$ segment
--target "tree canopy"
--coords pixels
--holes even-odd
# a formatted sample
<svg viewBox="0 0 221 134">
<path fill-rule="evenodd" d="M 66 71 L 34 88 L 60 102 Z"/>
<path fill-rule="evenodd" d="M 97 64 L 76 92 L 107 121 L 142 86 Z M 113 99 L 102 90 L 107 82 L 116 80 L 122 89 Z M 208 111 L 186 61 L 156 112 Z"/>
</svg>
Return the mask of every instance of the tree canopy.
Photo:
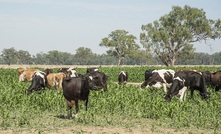
<svg viewBox="0 0 221 134">
<path fill-rule="evenodd" d="M 103 47 L 103 46 L 108 48 L 110 49 L 106 52 L 109 54 L 115 56 L 118 60 L 118 65 L 121 65 L 122 63 L 123 58 L 128 55 L 131 55 L 139 49 L 140 47 L 135 41 L 137 38 L 135 36 L 124 30 L 114 30 L 116 31 L 112 31 L 108 36 L 108 37 L 103 38 L 100 44 L 99 45 Z"/>
<path fill-rule="evenodd" d="M 141 27 L 142 31 L 140 35 L 140 41 L 143 46 L 149 51 L 153 52 L 153 55 L 158 57 L 167 66 L 174 66 L 176 61 L 178 58 L 185 59 L 189 59 L 193 58 L 195 50 L 193 47 L 195 41 L 196 42 L 206 41 L 209 39 L 213 39 L 220 38 L 221 34 L 221 23 L 220 19 L 216 20 L 211 20 L 206 18 L 205 12 L 201 9 L 193 8 L 187 5 L 182 8 L 178 6 L 173 6 L 172 11 L 167 14 L 163 16 L 158 20 L 154 21 L 153 23 L 149 23 Z"/>
</svg>

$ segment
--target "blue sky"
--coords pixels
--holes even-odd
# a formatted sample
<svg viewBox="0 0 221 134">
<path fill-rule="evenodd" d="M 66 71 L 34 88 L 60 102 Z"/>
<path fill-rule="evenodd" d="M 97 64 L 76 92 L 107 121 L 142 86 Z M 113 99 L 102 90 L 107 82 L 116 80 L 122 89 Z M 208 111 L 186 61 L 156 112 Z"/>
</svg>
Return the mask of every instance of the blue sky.
<svg viewBox="0 0 221 134">
<path fill-rule="evenodd" d="M 28 0 L 0 0 L 0 53 L 5 48 L 9 48 L 13 47 L 17 50 L 24 50 L 30 52 L 30 54 L 35 54 L 41 52 L 45 53 L 52 50 L 56 50 L 64 52 L 75 53 L 77 48 L 82 47 L 86 47 L 91 49 L 93 53 L 101 54 L 106 52 L 107 49 L 99 46 L 102 38 L 106 37 L 113 31 L 119 29 L 123 29 L 134 35 L 138 38 L 137 42 L 139 43 L 139 37 L 141 30 L 141 26 L 148 23 L 151 23 L 172 10 L 172 6 L 182 6 L 187 5 L 201 9 L 203 9 L 206 13 L 207 18 L 215 20 L 221 18 L 221 7 L 220 9 L 221 1 L 219 0 L 212 0 L 208 1 L 198 0 L 140 0 L 111 0 L 109 1 L 101 0 Z M 214 41 L 208 41 L 212 45 L 211 47 L 203 43 L 198 43 L 195 45 L 197 52 L 204 52 L 210 54 L 221 51 L 221 39 Z"/>
</svg>

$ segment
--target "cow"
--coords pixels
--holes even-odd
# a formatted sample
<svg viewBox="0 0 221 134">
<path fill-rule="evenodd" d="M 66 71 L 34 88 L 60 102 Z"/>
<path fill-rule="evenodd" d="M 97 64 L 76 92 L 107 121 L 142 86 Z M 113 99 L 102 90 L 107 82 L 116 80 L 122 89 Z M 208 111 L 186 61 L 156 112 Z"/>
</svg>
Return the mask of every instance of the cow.
<svg viewBox="0 0 221 134">
<path fill-rule="evenodd" d="M 175 72 L 174 70 L 168 69 L 160 69 L 158 70 L 146 70 L 145 73 L 145 81 L 141 84 L 141 88 L 143 89 L 147 87 L 152 86 L 156 88 L 160 88 L 163 87 L 165 92 L 167 92 L 167 87 L 172 83 Z"/>
<path fill-rule="evenodd" d="M 20 67 L 19 69 L 18 67 L 18 76 L 19 76 L 23 73 L 25 69 Z"/>
<path fill-rule="evenodd" d="M 64 77 L 65 79 L 66 75 L 66 74 L 61 72 L 59 73 L 51 73 L 46 76 L 47 78 L 47 86 L 50 88 L 62 89 L 62 81 Z"/>
<path fill-rule="evenodd" d="M 76 70 L 71 68 L 70 70 L 70 67 L 67 71 L 67 77 L 77 77 L 79 75 Z"/>
<path fill-rule="evenodd" d="M 168 101 L 171 101 L 172 97 L 177 94 L 181 91 L 182 93 L 180 99 L 182 102 L 184 99 L 185 93 L 187 89 L 190 89 L 191 91 L 191 98 L 193 98 L 193 94 L 194 90 L 198 90 L 199 91 L 201 96 L 202 96 L 202 99 L 208 99 L 210 97 L 210 93 L 208 92 L 207 91 L 205 81 L 205 79 L 201 72 L 191 71 L 179 71 L 174 74 L 174 78 L 172 84 L 164 98 Z"/>
<path fill-rule="evenodd" d="M 215 71 L 217 72 L 209 71 L 204 71 L 206 72 L 202 72 L 205 78 L 206 84 L 207 85 L 213 87 L 215 87 L 215 91 L 219 91 L 221 88 L 221 71 Z"/>
<path fill-rule="evenodd" d="M 78 74 L 75 68 L 70 67 L 68 68 L 64 67 L 66 68 L 59 68 L 57 72 L 60 73 L 61 72 L 66 74 L 68 78 L 69 77 L 74 77 L 78 76 Z"/>
<path fill-rule="evenodd" d="M 108 76 L 105 75 L 105 73 L 98 71 L 91 71 L 93 72 L 86 73 L 85 76 L 93 76 L 93 78 L 95 82 L 95 84 L 97 88 L 91 90 L 95 90 L 104 89 L 102 90 L 107 91 L 107 86 Z"/>
<path fill-rule="evenodd" d="M 97 71 L 99 71 L 98 68 L 94 67 L 90 67 L 92 68 L 87 68 L 86 71 L 86 73 Z"/>
<path fill-rule="evenodd" d="M 128 80 L 128 72 L 124 71 L 121 71 L 118 76 L 118 83 L 119 85 L 124 84 L 126 84 Z"/>
<path fill-rule="evenodd" d="M 33 75 L 36 71 L 40 71 L 37 69 L 24 69 L 20 68 L 18 69 L 19 81 L 21 82 L 28 81 L 32 81 Z"/>
<path fill-rule="evenodd" d="M 77 114 L 79 110 L 78 102 L 79 100 L 84 101 L 85 101 L 86 112 L 87 111 L 88 101 L 89 100 L 88 98 L 90 90 L 91 89 L 95 89 L 98 87 L 93 85 L 95 85 L 95 80 L 93 76 L 89 75 L 84 75 L 86 76 L 74 77 L 68 77 L 64 78 L 62 83 L 63 95 L 66 101 L 67 109 L 67 118 L 71 118 L 72 116 L 72 108 L 75 104 L 76 114 Z"/>
<path fill-rule="evenodd" d="M 69 68 L 66 67 L 62 67 L 58 69 L 57 72 L 57 73 L 61 73 L 61 72 L 66 74 L 67 76 L 68 70 Z"/>
<path fill-rule="evenodd" d="M 43 72 L 47 73 L 45 74 L 47 75 L 51 73 L 53 73 L 53 69 L 49 68 L 46 68 L 46 70 L 45 68 Z"/>
<path fill-rule="evenodd" d="M 39 91 L 43 89 L 45 89 L 46 85 L 46 81 L 47 83 L 46 78 L 46 74 L 44 72 L 40 71 L 36 71 L 33 76 L 31 84 L 27 91 L 27 95 L 29 95 L 34 91 Z"/>
</svg>

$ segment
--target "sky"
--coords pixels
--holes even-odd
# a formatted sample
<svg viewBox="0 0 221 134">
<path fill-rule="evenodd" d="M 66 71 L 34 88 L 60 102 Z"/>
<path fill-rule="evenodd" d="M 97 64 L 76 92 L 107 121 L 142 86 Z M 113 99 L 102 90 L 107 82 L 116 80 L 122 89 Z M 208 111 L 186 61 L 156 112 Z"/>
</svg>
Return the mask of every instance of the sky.
<svg viewBox="0 0 221 134">
<path fill-rule="evenodd" d="M 140 46 L 142 46 L 139 42 L 139 36 L 142 31 L 141 26 L 152 22 L 159 19 L 163 15 L 167 14 L 172 10 L 172 6 L 178 6 L 182 7 L 186 5 L 205 10 L 207 19 L 211 19 L 216 20 L 221 18 L 221 0 L 144 0 L 66 0 L 0 0 L 0 54 L 4 48 L 6 49 L 14 47 L 17 50 L 22 50 L 27 51 L 32 55 L 34 55 L 41 52 L 46 53 L 53 50 L 75 54 L 77 49 L 80 47 L 90 48 L 93 53 L 101 54 L 106 53 L 107 48 L 98 46 L 102 39 L 102 38 L 107 37 L 113 31 L 120 29 L 128 31 L 131 34 L 137 37 L 137 41 Z M 209 45 L 202 43 L 197 43 L 193 46 L 196 48 L 196 52 L 202 52 L 211 54 L 221 51 L 221 39 L 214 40 L 208 42 Z"/>
</svg>

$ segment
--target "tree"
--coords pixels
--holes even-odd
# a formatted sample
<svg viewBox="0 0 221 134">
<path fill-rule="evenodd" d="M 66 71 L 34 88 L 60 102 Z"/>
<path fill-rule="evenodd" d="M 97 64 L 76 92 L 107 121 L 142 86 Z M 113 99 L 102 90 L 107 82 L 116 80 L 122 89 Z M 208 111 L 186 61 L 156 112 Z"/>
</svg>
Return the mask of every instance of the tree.
<svg viewBox="0 0 221 134">
<path fill-rule="evenodd" d="M 30 64 L 32 60 L 32 58 L 29 52 L 28 51 L 20 50 L 17 52 L 17 59 L 19 64 Z"/>
<path fill-rule="evenodd" d="M 141 26 L 142 31 L 140 35 L 140 42 L 148 51 L 152 51 L 154 56 L 155 55 L 160 58 L 161 61 L 167 66 L 174 66 L 177 59 L 180 58 L 184 59 L 188 59 L 192 58 L 195 51 L 193 47 L 193 43 L 196 42 L 206 41 L 209 39 L 213 39 L 220 38 L 221 34 L 221 21 L 219 18 L 217 21 L 206 19 L 205 13 L 202 9 L 192 8 L 187 5 L 183 8 L 176 6 L 172 7 L 172 11 L 170 13 L 163 16 L 158 20 L 160 21 L 155 21 L 146 25 Z"/>
<path fill-rule="evenodd" d="M 92 52 L 90 48 L 80 47 L 77 49 L 76 50 L 76 54 L 74 56 L 74 62 L 75 60 L 76 64 L 83 65 L 92 65 L 96 63 L 94 61 L 97 59 L 95 54 Z"/>
<path fill-rule="evenodd" d="M 50 65 L 50 63 L 48 59 L 47 58 L 47 54 L 42 52 L 38 53 L 37 52 L 36 56 L 33 56 L 33 61 L 34 59 L 35 64 Z"/>
<path fill-rule="evenodd" d="M 60 52 L 56 50 L 52 50 L 54 51 L 49 51 L 47 55 L 48 56 L 46 56 L 49 61 L 50 64 L 57 65 L 62 65 L 63 63 L 62 64 L 62 59 L 61 54 L 62 56 L 61 52 Z"/>
<path fill-rule="evenodd" d="M 98 45 L 110 48 L 111 49 L 106 52 L 109 54 L 115 56 L 118 60 L 118 66 L 122 64 L 122 61 L 125 56 L 134 54 L 140 47 L 135 41 L 136 39 L 136 37 L 124 30 L 114 30 L 116 31 L 112 31 L 108 36 L 108 37 L 103 38 L 100 44 Z"/>
<path fill-rule="evenodd" d="M 16 63 L 17 59 L 17 52 L 13 47 L 8 49 L 3 49 L 2 53 L 1 57 L 2 56 L 4 61 L 5 61 L 6 64 L 10 66 L 12 63 Z"/>
</svg>

